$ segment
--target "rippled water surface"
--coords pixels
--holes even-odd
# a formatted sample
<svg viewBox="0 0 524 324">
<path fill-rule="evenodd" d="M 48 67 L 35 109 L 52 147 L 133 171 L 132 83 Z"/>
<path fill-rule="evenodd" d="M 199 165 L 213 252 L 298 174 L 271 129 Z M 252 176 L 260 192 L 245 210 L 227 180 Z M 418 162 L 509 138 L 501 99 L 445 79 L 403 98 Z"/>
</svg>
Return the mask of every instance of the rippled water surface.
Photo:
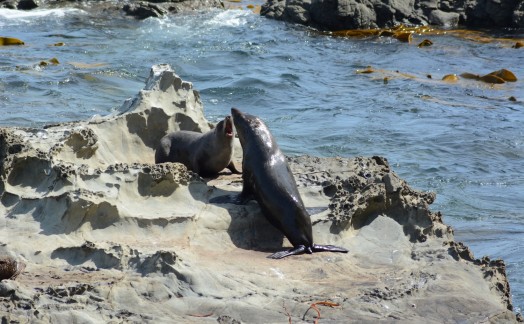
<svg viewBox="0 0 524 324">
<path fill-rule="evenodd" d="M 265 119 L 285 152 L 289 154 L 310 154 L 324 156 L 378 155 L 387 157 L 396 172 L 418 190 L 437 192 L 437 199 L 431 209 L 442 211 L 446 223 L 454 226 L 456 238 L 471 247 L 477 257 L 503 258 L 506 262 L 516 312 L 524 308 L 524 145 L 524 90 L 523 81 L 494 86 L 472 80 L 451 84 L 439 80 L 446 74 L 469 72 L 482 75 L 503 68 L 513 71 L 519 79 L 524 79 L 524 49 L 514 49 L 505 40 L 483 43 L 452 36 L 428 36 L 435 44 L 429 48 L 419 48 L 415 45 L 426 37 L 416 36 L 412 45 L 390 38 L 349 39 L 329 37 L 304 28 L 262 18 L 247 11 L 211 11 L 167 18 L 141 21 L 116 17 L 94 17 L 81 10 L 54 10 L 23 12 L 0 9 L 0 36 L 20 37 L 27 45 L 0 47 L 0 125 L 40 127 L 45 124 L 84 119 L 113 112 L 128 98 L 141 90 L 152 64 L 169 63 L 184 80 L 191 81 L 202 96 L 207 118 L 215 121 L 228 114 L 230 107 L 235 106 Z M 524 34 L 497 31 L 496 36 L 524 38 Z M 359 74 L 368 65 L 387 73 Z M 38 63 L 57 58 L 61 64 L 42 66 Z M 52 46 L 62 41 L 65 46 Z"/>
</svg>

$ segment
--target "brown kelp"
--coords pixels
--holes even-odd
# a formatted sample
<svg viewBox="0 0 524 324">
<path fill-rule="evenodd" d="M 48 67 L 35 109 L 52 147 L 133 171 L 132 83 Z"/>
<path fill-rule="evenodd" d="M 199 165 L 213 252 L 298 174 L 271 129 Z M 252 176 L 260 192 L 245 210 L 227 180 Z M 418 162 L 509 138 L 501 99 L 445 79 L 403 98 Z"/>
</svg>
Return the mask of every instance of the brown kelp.
<svg viewBox="0 0 524 324">
<path fill-rule="evenodd" d="M 17 38 L 9 37 L 0 37 L 0 46 L 19 45 L 24 45 L 25 43 L 21 40 Z"/>
</svg>

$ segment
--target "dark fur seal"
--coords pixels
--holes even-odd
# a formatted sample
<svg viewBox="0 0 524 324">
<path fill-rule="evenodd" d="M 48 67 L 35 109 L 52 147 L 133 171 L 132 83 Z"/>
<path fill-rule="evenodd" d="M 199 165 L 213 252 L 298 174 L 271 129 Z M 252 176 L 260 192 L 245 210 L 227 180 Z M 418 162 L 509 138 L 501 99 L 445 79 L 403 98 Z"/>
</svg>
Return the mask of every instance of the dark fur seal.
<svg viewBox="0 0 524 324">
<path fill-rule="evenodd" d="M 214 129 L 204 134 L 191 131 L 179 131 L 168 134 L 160 140 L 160 144 L 155 154 L 155 163 L 174 162 L 179 162 L 185 165 L 188 169 L 193 171 L 204 177 L 212 176 L 217 174 L 222 170 L 226 168 L 230 170 L 234 173 L 241 173 L 236 168 L 232 160 L 234 132 L 233 124 L 229 115 L 224 120 L 220 121 Z"/>
<path fill-rule="evenodd" d="M 258 117 L 243 113 L 232 107 L 232 116 L 243 150 L 243 188 L 239 198 L 239 202 L 245 202 L 254 197 L 259 204 L 263 213 L 270 223 L 278 229 L 286 236 L 293 246 L 290 250 L 274 253 L 268 257 L 278 259 L 293 255 L 325 251 L 346 253 L 349 251 L 338 246 L 313 244 L 312 226 L 310 216 L 307 212 L 301 198 L 293 175 L 284 156 L 265 123 Z"/>
</svg>

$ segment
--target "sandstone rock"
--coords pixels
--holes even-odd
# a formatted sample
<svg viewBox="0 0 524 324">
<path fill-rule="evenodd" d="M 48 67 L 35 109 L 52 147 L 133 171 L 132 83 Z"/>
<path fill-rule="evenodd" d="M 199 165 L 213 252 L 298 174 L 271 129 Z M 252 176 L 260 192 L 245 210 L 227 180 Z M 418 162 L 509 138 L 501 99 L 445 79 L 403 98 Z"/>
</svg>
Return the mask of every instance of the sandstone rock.
<svg viewBox="0 0 524 324">
<path fill-rule="evenodd" d="M 473 322 L 486 320 L 515 322 L 504 264 L 502 260 L 476 259 L 466 246 L 454 241 L 453 230 L 443 222 L 441 214 L 429 209 L 436 195 L 415 190 L 397 176 L 384 157 L 324 158 L 305 156 L 287 158 L 306 206 L 311 213 L 315 243 L 344 246 L 351 251 L 347 254 L 319 253 L 276 260 L 268 259 L 267 255 L 290 245 L 283 235 L 267 222 L 255 201 L 242 205 L 209 203 L 212 198 L 226 194 L 238 194 L 242 187 L 241 175 L 224 173 L 215 179 L 203 179 L 177 163 L 153 164 L 154 145 L 165 133 L 179 129 L 205 131 L 209 129 L 197 91 L 165 64 L 153 67 L 143 90 L 124 104 L 119 114 L 86 121 L 49 126 L 43 129 L 0 128 L 0 255 L 12 255 L 26 264 L 26 268 L 16 279 L 0 282 L 0 317 L 3 322 L 216 322 L 220 323 L 314 321 L 316 314 L 306 312 L 311 304 L 327 301 L 337 306 L 331 308 L 319 305 L 322 319 L 331 322 L 393 320 L 409 322 Z"/>
</svg>

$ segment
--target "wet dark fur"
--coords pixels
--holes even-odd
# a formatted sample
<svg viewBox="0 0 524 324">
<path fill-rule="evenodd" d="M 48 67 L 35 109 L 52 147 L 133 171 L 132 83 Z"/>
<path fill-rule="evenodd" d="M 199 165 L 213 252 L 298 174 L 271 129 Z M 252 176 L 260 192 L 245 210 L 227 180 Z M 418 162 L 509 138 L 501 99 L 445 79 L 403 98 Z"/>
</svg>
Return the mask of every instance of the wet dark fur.
<svg viewBox="0 0 524 324">
<path fill-rule="evenodd" d="M 245 114 L 234 108 L 232 108 L 232 116 L 243 150 L 243 188 L 238 201 L 245 202 L 253 198 L 258 202 L 265 217 L 286 236 L 293 246 L 290 250 L 278 252 L 268 257 L 277 259 L 292 255 L 325 251 L 345 253 L 349 251 L 343 248 L 329 245 L 319 245 L 313 244 L 312 226 L 310 216 L 306 210 L 297 188 L 296 182 L 285 158 L 269 130 L 262 120 L 255 116 Z"/>
<path fill-rule="evenodd" d="M 233 132 L 231 117 L 227 116 L 224 120 L 220 121 L 214 129 L 206 133 L 201 133 L 190 131 L 179 131 L 168 134 L 162 138 L 155 154 L 155 163 L 174 162 L 178 162 L 184 164 L 188 169 L 193 171 L 204 177 L 214 176 L 227 167 L 233 173 L 239 173 L 231 159 L 233 152 L 233 137 L 226 136 L 226 126 Z"/>
</svg>

